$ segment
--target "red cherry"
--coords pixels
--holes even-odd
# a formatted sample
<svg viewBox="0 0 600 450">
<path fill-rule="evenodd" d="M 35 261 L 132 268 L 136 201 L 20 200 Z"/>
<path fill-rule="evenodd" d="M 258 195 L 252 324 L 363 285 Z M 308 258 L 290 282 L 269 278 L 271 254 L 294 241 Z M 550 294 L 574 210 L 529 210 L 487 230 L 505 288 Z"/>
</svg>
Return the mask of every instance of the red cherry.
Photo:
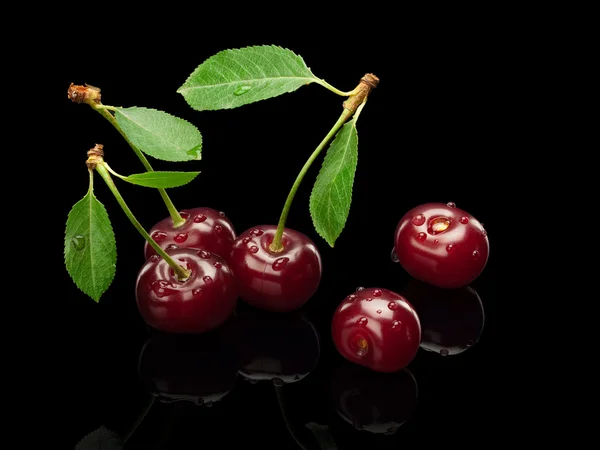
<svg viewBox="0 0 600 450">
<path fill-rule="evenodd" d="M 478 293 L 470 286 L 454 289 L 443 289 L 413 279 L 401 292 L 413 305 L 419 316 L 422 329 L 422 338 L 420 346 L 425 350 L 437 353 L 443 356 L 460 354 L 475 345 L 478 341 L 483 330 L 485 317 L 483 305 Z"/>
<path fill-rule="evenodd" d="M 234 226 L 224 213 L 208 207 L 200 207 L 192 209 L 185 209 L 179 213 L 186 220 L 183 225 L 175 228 L 171 217 L 165 218 L 153 226 L 149 231 L 151 238 L 163 249 L 169 248 L 188 247 L 204 249 L 227 259 L 232 244 L 236 237 Z M 144 247 L 144 254 L 146 259 L 157 253 L 146 240 Z"/>
<path fill-rule="evenodd" d="M 350 361 L 378 372 L 395 372 L 407 366 L 417 354 L 421 338 L 421 328 L 419 318 L 414 308 L 406 298 L 395 292 L 381 288 L 359 288 L 355 293 L 351 294 L 342 302 L 333 315 L 331 331 L 334 344 L 341 355 Z"/>
<path fill-rule="evenodd" d="M 165 260 L 156 255 L 151 256 L 143 265 L 137 277 L 135 289 L 138 309 L 144 320 L 152 327 L 161 331 L 177 333 L 200 333 L 214 329 L 228 319 L 234 310 L 238 296 L 234 276 L 225 260 L 218 255 L 207 251 L 189 248 L 165 250 L 171 257 L 185 268 L 191 271 L 191 275 L 184 281 L 180 281 Z"/>
<path fill-rule="evenodd" d="M 233 244 L 229 260 L 230 265 L 237 279 L 240 298 L 249 304 L 262 309 L 283 312 L 293 311 L 299 308 L 314 295 L 320 283 L 322 271 L 322 261 L 318 249 L 312 240 L 300 232 L 285 227 L 282 239 L 283 251 L 273 252 L 269 248 L 277 229 L 276 225 L 262 225 L 247 230 L 238 236 Z"/>
<path fill-rule="evenodd" d="M 482 224 L 469 213 L 456 207 L 455 203 L 427 203 L 411 209 L 402 217 L 397 226 L 394 238 L 394 253 L 402 267 L 414 278 L 442 288 L 456 288 L 468 285 L 480 275 L 487 263 L 489 252 L 489 240 Z"/>
</svg>

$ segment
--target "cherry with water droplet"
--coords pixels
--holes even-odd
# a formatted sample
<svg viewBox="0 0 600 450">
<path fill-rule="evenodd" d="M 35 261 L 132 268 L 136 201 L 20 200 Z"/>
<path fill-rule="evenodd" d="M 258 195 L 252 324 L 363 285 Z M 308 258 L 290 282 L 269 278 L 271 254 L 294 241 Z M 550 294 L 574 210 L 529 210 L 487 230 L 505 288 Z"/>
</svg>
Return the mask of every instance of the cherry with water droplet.
<svg viewBox="0 0 600 450">
<path fill-rule="evenodd" d="M 479 276 L 487 264 L 490 249 L 488 237 L 481 223 L 473 216 L 451 202 L 447 204 L 441 203 L 428 203 L 417 206 L 406 212 L 397 225 L 394 236 L 394 251 L 397 260 L 406 271 L 414 278 L 442 288 L 455 288 L 467 286 Z"/>
<path fill-rule="evenodd" d="M 270 247 L 277 229 L 277 225 L 263 225 L 251 228 L 240 234 L 234 242 L 229 258 L 229 263 L 236 276 L 240 298 L 249 304 L 262 309 L 281 312 L 287 312 L 297 310 L 309 300 L 316 292 L 320 283 L 322 272 L 322 260 L 318 249 L 313 241 L 304 234 L 285 227 L 281 241 L 283 247 L 282 251 L 273 251 Z"/>
<path fill-rule="evenodd" d="M 226 321 L 232 314 L 237 302 L 238 296 L 234 275 L 224 258 L 208 251 L 189 248 L 178 248 L 164 251 L 179 264 L 190 272 L 189 277 L 181 282 L 165 259 L 156 256 L 148 259 L 139 271 L 135 286 L 136 300 L 139 312 L 148 325 L 157 330 L 176 333 L 201 333 L 214 329 Z"/>
<path fill-rule="evenodd" d="M 347 297 L 334 312 L 331 325 L 332 338 L 336 348 L 343 357 L 352 362 L 369 368 L 377 372 L 396 372 L 407 366 L 417 354 L 421 338 L 421 330 L 420 321 L 416 311 L 407 299 L 394 291 L 379 288 L 366 288 L 353 294 L 353 298 Z"/>
<path fill-rule="evenodd" d="M 164 249 L 170 245 L 180 247 L 189 247 L 206 250 L 227 259 L 232 245 L 236 237 L 236 233 L 232 223 L 223 212 L 206 207 L 181 210 L 180 214 L 185 221 L 183 225 L 174 228 L 172 218 L 168 217 L 155 224 L 149 231 L 150 235 L 159 246 Z M 157 252 L 145 241 L 144 254 L 146 259 Z"/>
</svg>

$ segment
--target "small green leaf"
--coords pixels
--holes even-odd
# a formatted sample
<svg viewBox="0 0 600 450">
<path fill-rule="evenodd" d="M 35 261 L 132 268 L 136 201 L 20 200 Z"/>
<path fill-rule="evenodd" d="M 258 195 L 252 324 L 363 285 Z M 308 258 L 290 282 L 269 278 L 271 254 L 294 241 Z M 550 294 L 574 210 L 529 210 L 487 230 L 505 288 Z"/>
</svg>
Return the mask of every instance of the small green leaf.
<svg viewBox="0 0 600 450">
<path fill-rule="evenodd" d="M 355 117 L 347 123 L 343 127 L 336 135 L 328 150 L 310 196 L 310 211 L 315 228 L 319 235 L 325 239 L 332 248 L 344 227 L 350 210 L 352 191 L 358 156 L 358 140 Z"/>
<path fill-rule="evenodd" d="M 310 422 L 305 425 L 313 434 L 322 450 L 337 450 L 338 448 L 330 432 L 329 431 L 329 427 L 325 425 L 321 425 L 313 422 Z"/>
<path fill-rule="evenodd" d="M 66 225 L 64 249 L 64 255 L 66 268 L 77 287 L 97 302 L 113 281 L 116 270 L 116 243 L 115 238 L 106 209 L 96 198 L 90 189 L 85 197 L 76 203 L 69 213 Z"/>
<path fill-rule="evenodd" d="M 187 172 L 165 171 L 153 171 L 121 177 L 124 180 L 136 185 L 154 188 L 170 188 L 182 186 L 188 183 L 196 177 L 201 172 Z"/>
<path fill-rule="evenodd" d="M 287 49 L 270 45 L 224 50 L 214 55 L 198 66 L 181 87 L 177 90 L 194 110 L 213 110 L 234 108 L 294 91 L 304 85 L 322 81 L 314 76 L 301 57 Z"/>
<path fill-rule="evenodd" d="M 164 112 L 153 109 L 139 107 L 115 108 L 115 118 L 120 128 L 130 141 L 141 151 L 157 159 L 176 162 L 195 160 L 201 159 L 202 136 L 200 132 L 194 125 L 187 121 Z"/>
</svg>

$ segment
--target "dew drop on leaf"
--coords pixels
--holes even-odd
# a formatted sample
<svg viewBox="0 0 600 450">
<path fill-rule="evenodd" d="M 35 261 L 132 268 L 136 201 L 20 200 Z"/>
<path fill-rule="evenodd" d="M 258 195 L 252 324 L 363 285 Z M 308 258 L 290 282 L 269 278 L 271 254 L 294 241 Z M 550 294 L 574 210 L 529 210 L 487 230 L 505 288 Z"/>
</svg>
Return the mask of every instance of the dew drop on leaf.
<svg viewBox="0 0 600 450">
<path fill-rule="evenodd" d="M 71 243 L 74 248 L 79 251 L 83 250 L 85 247 L 85 237 L 81 235 L 77 235 L 71 238 Z"/>
<path fill-rule="evenodd" d="M 234 95 L 239 96 L 240 96 L 246 93 L 250 90 L 252 89 L 252 87 L 247 85 L 241 85 L 243 86 L 239 86 L 233 93 Z"/>
</svg>

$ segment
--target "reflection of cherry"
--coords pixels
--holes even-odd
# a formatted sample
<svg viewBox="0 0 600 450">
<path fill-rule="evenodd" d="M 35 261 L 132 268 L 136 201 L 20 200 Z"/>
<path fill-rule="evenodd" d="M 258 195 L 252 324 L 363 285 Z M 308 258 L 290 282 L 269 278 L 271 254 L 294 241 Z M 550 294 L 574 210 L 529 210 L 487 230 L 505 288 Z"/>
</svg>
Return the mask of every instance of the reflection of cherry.
<svg viewBox="0 0 600 450">
<path fill-rule="evenodd" d="M 296 312 L 282 314 L 248 307 L 239 311 L 238 317 L 240 325 L 241 368 L 239 372 L 244 378 L 254 382 L 268 379 L 277 385 L 299 381 L 308 375 L 317 365 L 320 353 L 320 343 L 319 336 L 313 324 L 301 314 Z"/>
<path fill-rule="evenodd" d="M 351 424 L 358 430 L 364 430 L 373 433 L 393 434 L 411 417 L 416 407 L 418 391 L 416 380 L 412 374 L 406 369 L 393 373 L 379 373 L 345 361 L 342 366 L 334 373 L 332 380 L 332 394 L 337 413 L 342 419 Z"/>
<path fill-rule="evenodd" d="M 419 316 L 421 323 L 422 333 L 421 348 L 444 355 L 455 355 L 463 352 L 474 345 L 478 340 L 483 330 L 484 322 L 484 311 L 482 302 L 477 292 L 470 286 L 454 289 L 442 289 L 413 279 L 404 289 L 402 293 L 413 305 Z"/>
<path fill-rule="evenodd" d="M 145 388 L 164 402 L 171 402 L 181 400 L 209 406 L 225 397 L 233 388 L 236 380 L 239 360 L 236 347 L 235 320 L 232 319 L 215 330 L 202 334 L 183 335 L 167 333 L 154 332 L 144 345 L 139 358 L 139 376 Z"/>
</svg>

